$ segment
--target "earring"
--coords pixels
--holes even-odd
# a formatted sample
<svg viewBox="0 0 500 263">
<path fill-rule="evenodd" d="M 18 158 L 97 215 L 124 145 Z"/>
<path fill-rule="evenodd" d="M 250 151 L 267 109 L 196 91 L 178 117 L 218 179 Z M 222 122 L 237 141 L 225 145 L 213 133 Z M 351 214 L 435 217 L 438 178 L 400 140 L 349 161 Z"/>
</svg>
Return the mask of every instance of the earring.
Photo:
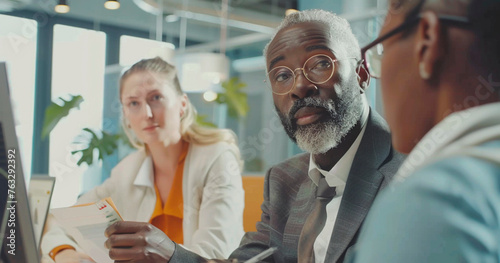
<svg viewBox="0 0 500 263">
<path fill-rule="evenodd" d="M 421 78 L 425 80 L 428 80 L 430 77 L 430 73 L 425 70 L 425 66 L 423 62 L 422 61 L 419 65 L 419 69 Z"/>
<path fill-rule="evenodd" d="M 318 90 L 318 87 L 315 85 L 312 86 L 317 90 Z"/>
</svg>

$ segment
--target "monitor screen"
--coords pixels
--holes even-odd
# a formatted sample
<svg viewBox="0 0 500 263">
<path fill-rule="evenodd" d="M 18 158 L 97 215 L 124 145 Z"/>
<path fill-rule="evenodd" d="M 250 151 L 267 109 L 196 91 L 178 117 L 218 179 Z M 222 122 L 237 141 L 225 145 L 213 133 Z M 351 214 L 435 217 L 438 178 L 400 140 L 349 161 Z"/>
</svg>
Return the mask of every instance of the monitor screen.
<svg viewBox="0 0 500 263">
<path fill-rule="evenodd" d="M 1 222 L 0 227 L 2 239 L 1 246 L 1 262 L 8 262 L 39 263 L 39 253 L 37 248 L 31 220 L 26 185 L 21 163 L 21 158 L 16 134 L 13 114 L 11 106 L 7 75 L 6 64 L 0 61 L 0 170 L 1 176 L 0 194 Z"/>
<path fill-rule="evenodd" d="M 6 153 L 7 153 L 5 145 L 3 130 L 2 123 L 0 123 L 0 175 L 1 173 L 0 180 L 0 193 L 2 193 L 0 196 L 0 213 L 1 217 L 0 218 L 1 222 L 0 229 L 0 233 L 4 233 L 5 229 L 7 226 L 8 217 L 7 208 L 8 181 L 7 166 L 7 158 Z M 5 237 L 0 240 L 0 245 L 3 247 Z"/>
<path fill-rule="evenodd" d="M 38 249 L 40 248 L 40 244 L 46 221 L 48 215 L 55 182 L 55 177 L 51 177 L 47 175 L 32 175 L 29 184 L 29 188 L 28 195 L 30 210 L 34 233 Z"/>
</svg>

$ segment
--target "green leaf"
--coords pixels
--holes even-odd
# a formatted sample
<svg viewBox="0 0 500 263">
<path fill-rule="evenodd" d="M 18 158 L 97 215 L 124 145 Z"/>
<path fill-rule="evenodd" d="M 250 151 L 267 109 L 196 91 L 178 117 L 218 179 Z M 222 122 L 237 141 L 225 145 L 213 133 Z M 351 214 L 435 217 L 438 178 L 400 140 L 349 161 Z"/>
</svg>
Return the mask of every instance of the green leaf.
<svg viewBox="0 0 500 263">
<path fill-rule="evenodd" d="M 70 100 L 64 100 L 63 98 L 59 98 L 63 104 L 59 105 L 53 102 L 48 106 L 45 112 L 45 116 L 42 131 L 42 139 L 48 136 L 53 129 L 58 123 L 60 120 L 68 115 L 71 109 L 75 108 L 79 108 L 80 105 L 83 101 L 83 97 L 79 95 L 75 96 L 72 96 Z"/>
<path fill-rule="evenodd" d="M 234 77 L 224 82 L 221 85 L 224 91 L 223 93 L 219 93 L 216 102 L 221 103 L 219 104 L 226 103 L 228 106 L 228 112 L 230 116 L 235 118 L 242 117 L 246 116 L 249 110 L 247 99 L 247 94 L 241 90 L 247 85 L 240 81 L 238 77 Z"/>
<path fill-rule="evenodd" d="M 120 139 L 120 134 L 113 134 L 102 131 L 100 137 L 93 131 L 88 128 L 82 129 L 91 135 L 90 141 L 86 142 L 87 146 L 81 150 L 72 151 L 73 156 L 74 155 L 81 152 L 81 156 L 77 163 L 79 165 L 86 162 L 89 166 L 93 164 L 94 160 L 94 152 L 98 152 L 98 160 L 103 160 L 107 156 L 111 155 L 118 147 L 118 142 Z M 79 143 L 85 143 L 84 141 Z"/>
<path fill-rule="evenodd" d="M 197 115 L 196 119 L 196 123 L 197 123 L 202 126 L 212 127 L 213 128 L 217 128 L 217 126 L 211 122 L 210 122 L 206 120 L 207 116 L 208 115 Z"/>
</svg>

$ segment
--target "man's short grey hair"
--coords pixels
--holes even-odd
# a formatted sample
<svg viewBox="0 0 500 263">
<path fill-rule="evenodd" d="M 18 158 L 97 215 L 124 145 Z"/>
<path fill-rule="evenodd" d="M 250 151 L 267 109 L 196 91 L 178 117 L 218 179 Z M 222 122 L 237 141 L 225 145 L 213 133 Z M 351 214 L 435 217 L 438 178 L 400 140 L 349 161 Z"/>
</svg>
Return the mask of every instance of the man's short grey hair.
<svg viewBox="0 0 500 263">
<path fill-rule="evenodd" d="M 265 47 L 263 51 L 264 56 L 267 58 L 267 54 L 269 45 L 274 39 L 278 32 L 293 25 L 306 22 L 318 22 L 327 25 L 330 30 L 329 38 L 332 44 L 338 44 L 334 46 L 343 47 L 345 53 L 342 55 L 349 57 L 355 57 L 359 60 L 361 57 L 359 44 L 352 31 L 350 25 L 347 20 L 333 13 L 323 10 L 314 9 L 312 10 L 306 10 L 293 13 L 285 17 L 281 23 L 277 28 L 269 43 Z"/>
</svg>

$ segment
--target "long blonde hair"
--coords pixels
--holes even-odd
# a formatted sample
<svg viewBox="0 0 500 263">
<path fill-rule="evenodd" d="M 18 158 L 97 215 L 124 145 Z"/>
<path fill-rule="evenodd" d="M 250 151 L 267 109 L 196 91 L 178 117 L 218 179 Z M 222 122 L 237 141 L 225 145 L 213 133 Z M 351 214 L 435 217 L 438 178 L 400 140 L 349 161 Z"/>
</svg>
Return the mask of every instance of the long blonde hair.
<svg viewBox="0 0 500 263">
<path fill-rule="evenodd" d="M 197 112 L 195 108 L 188 99 L 187 102 L 186 109 L 181 119 L 180 127 L 182 139 L 187 142 L 196 144 L 205 145 L 211 144 L 223 141 L 237 146 L 237 141 L 235 133 L 228 129 L 221 129 L 202 126 L 196 122 Z M 144 59 L 136 63 L 121 76 L 120 83 L 120 102 L 121 100 L 123 85 L 124 81 L 131 75 L 138 72 L 147 72 L 158 73 L 164 76 L 168 80 L 170 80 L 177 95 L 181 96 L 185 93 L 181 89 L 179 80 L 176 73 L 176 68 L 159 57 L 157 57 L 150 59 Z M 138 139 L 126 123 L 125 116 L 122 119 L 122 126 L 132 145 L 140 149 L 145 147 L 144 143 Z M 241 163 L 239 149 L 237 153 L 238 161 Z"/>
</svg>

